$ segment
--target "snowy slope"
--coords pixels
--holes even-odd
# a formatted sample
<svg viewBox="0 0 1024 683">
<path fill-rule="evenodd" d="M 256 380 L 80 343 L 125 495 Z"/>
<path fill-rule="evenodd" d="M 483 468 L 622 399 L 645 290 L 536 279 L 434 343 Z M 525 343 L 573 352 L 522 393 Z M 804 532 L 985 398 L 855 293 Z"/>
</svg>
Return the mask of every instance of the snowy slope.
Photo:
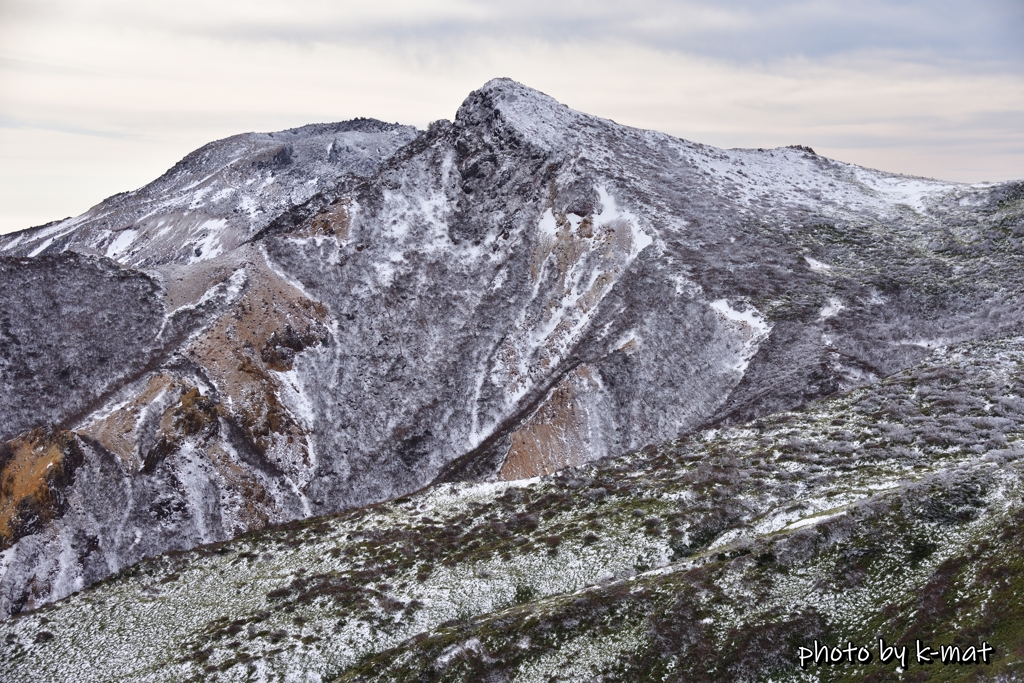
<svg viewBox="0 0 1024 683">
<path fill-rule="evenodd" d="M 817 638 L 832 645 L 913 642 L 996 648 L 986 673 L 1010 675 L 1020 671 L 1022 547 L 1024 511 L 1022 337 L 945 349 L 883 382 L 738 428 L 707 430 L 678 441 L 542 478 L 486 484 L 443 484 L 381 505 L 247 535 L 227 543 L 146 561 L 105 582 L 40 611 L 0 624 L 0 675 L 11 681 L 413 681 L 534 681 L 765 680 L 849 680 L 894 673 L 896 663 L 799 667 L 797 647 Z M 977 673 L 972 667 L 922 666 L 910 656 L 911 673 Z"/>
<path fill-rule="evenodd" d="M 193 263 L 218 256 L 239 246 L 286 210 L 324 192 L 333 193 L 345 179 L 367 177 L 385 159 L 416 136 L 415 128 L 365 119 L 330 124 L 316 124 L 274 133 L 246 133 L 208 144 L 185 157 L 162 177 L 142 188 L 110 197 L 80 216 L 0 237 L 0 253 L 29 257 L 69 250 L 106 256 L 126 265 L 146 267 L 168 263 Z"/>
</svg>

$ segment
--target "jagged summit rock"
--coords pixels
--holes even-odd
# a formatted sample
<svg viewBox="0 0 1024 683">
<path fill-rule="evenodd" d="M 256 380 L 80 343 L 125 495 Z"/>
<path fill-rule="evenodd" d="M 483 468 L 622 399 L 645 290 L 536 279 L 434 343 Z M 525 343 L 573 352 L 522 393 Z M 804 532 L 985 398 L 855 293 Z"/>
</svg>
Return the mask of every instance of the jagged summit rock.
<svg viewBox="0 0 1024 683">
<path fill-rule="evenodd" d="M 0 476 L 18 480 L 0 509 L 0 612 L 15 612 L 51 601 L 150 555 L 227 539 L 247 530 L 391 499 L 437 481 L 523 479 L 676 438 L 710 426 L 741 422 L 869 383 L 920 361 L 939 345 L 1006 334 L 1021 323 L 1021 184 L 967 185 L 893 175 L 834 161 L 800 149 L 722 150 L 576 112 L 518 83 L 498 78 L 468 96 L 452 122 L 436 122 L 426 131 L 365 121 L 239 136 L 203 147 L 145 189 L 113 198 L 75 219 L 0 238 L 7 286 L 0 288 L 0 412 L 9 447 Z M 46 282 L 88 282 L 106 297 L 82 297 L 81 306 L 98 324 L 74 329 L 19 318 L 47 308 Z M 137 312 L 128 338 L 107 322 L 124 308 Z M 117 352 L 103 364 L 91 350 L 106 346 Z M 82 347 L 96 363 L 83 370 Z"/>
<path fill-rule="evenodd" d="M 487 126 L 497 129 L 503 127 L 516 130 L 522 139 L 549 152 L 564 151 L 564 143 L 574 127 L 583 124 L 594 124 L 603 120 L 573 110 L 547 95 L 507 78 L 498 78 L 490 81 L 478 90 L 470 94 L 457 111 L 455 122 L 457 129 Z"/>
</svg>

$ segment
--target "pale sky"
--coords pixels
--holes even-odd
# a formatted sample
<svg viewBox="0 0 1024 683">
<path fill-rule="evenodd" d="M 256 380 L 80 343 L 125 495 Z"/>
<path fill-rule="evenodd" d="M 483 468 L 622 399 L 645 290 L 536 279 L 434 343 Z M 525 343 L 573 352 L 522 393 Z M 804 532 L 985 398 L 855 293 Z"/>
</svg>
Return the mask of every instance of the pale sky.
<svg viewBox="0 0 1024 683">
<path fill-rule="evenodd" d="M 131 0 L 0 0 L 0 233 L 81 213 L 107 196 L 144 185 L 201 144 L 239 132 L 273 130 L 364 116 L 425 127 L 432 120 L 451 117 L 467 94 L 493 77 L 508 76 L 588 113 L 722 147 L 765 147 L 802 143 L 829 157 L 895 172 L 971 182 L 1024 179 L 1024 0 L 788 1 L 784 0 L 480 1 L 473 0 L 341 2 L 324 0 L 164 1 Z"/>
</svg>

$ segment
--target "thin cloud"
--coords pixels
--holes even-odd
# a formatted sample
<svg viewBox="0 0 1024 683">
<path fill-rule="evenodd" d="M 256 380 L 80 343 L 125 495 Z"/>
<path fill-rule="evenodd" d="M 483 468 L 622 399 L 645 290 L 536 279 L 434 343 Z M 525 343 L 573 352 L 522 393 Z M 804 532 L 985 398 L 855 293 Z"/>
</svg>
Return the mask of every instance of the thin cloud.
<svg viewBox="0 0 1024 683">
<path fill-rule="evenodd" d="M 560 2 L 525 0 L 518 2 L 466 1 L 426 3 L 389 0 L 372 3 L 333 2 L 326 0 L 259 1 L 210 3 L 186 0 L 175 3 L 143 3 L 115 0 L 86 2 L 61 0 L 19 1 L 2 6 L 22 18 L 31 15 L 47 21 L 74 20 L 138 30 L 168 31 L 229 41 L 309 43 L 381 43 L 455 51 L 481 40 L 524 40 L 548 42 L 595 42 L 614 40 L 645 47 L 738 62 L 766 62 L 799 56 L 815 59 L 882 50 L 918 60 L 941 60 L 1019 68 L 1024 64 L 1024 4 L 1011 0 L 977 0 L 971 4 L 950 0 L 865 1 L 856 3 L 834 0 L 675 2 L 663 0 Z"/>
</svg>

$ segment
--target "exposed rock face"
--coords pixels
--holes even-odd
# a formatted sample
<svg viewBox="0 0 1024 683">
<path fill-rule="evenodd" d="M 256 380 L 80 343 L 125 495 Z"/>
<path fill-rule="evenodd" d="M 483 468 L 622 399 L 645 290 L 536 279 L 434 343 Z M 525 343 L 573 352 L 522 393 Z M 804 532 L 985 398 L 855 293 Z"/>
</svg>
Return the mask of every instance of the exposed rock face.
<svg viewBox="0 0 1024 683">
<path fill-rule="evenodd" d="M 590 415 L 595 405 L 583 399 L 594 397 L 599 386 L 587 367 L 583 365 L 577 368 L 558 384 L 535 412 L 509 435 L 509 447 L 499 474 L 502 480 L 515 480 L 550 474 L 567 466 L 579 465 L 592 459 L 592 453 L 603 451 L 601 424 Z"/>
<path fill-rule="evenodd" d="M 42 529 L 49 522 L 66 511 L 67 503 L 64 492 L 74 480 L 76 469 L 82 464 L 83 454 L 73 435 L 67 432 L 52 433 L 42 429 L 36 429 L 9 443 L 4 442 L 0 454 L 0 472 L 4 473 L 0 485 L 0 549 L 5 550 L 21 538 Z"/>
<path fill-rule="evenodd" d="M 468 96 L 452 123 L 438 122 L 411 141 L 411 129 L 364 122 L 234 138 L 200 149 L 149 187 L 109 200 L 77 219 L 0 238 L 0 254 L 75 252 L 110 256 L 61 256 L 82 271 L 111 273 L 156 294 L 119 304 L 106 294 L 82 304 L 88 316 L 140 320 L 118 368 L 83 375 L 81 397 L 51 409 L 43 390 L 62 381 L 43 376 L 38 392 L 13 394 L 2 414 L 8 438 L 47 423 L 74 432 L 83 460 L 63 494 L 71 503 L 3 552 L 0 611 L 10 612 L 47 602 L 148 555 L 223 539 L 263 525 L 365 505 L 413 491 L 437 479 L 528 477 L 671 439 L 708 425 L 746 420 L 876 380 L 918 361 L 937 345 L 1013 331 L 1021 322 L 1021 185 L 967 186 L 885 174 L 821 158 L 805 148 L 721 150 L 587 116 L 509 80 L 495 80 Z M 52 279 L 76 271 L 50 255 L 9 262 L 4 274 L 39 267 Z M 16 386 L 11 368 L 28 367 L 38 348 L 17 346 L 0 369 L 5 386 Z M 39 308 L 44 286 L 9 288 L 12 307 Z M 80 343 L 59 334 L 57 346 Z"/>
</svg>

